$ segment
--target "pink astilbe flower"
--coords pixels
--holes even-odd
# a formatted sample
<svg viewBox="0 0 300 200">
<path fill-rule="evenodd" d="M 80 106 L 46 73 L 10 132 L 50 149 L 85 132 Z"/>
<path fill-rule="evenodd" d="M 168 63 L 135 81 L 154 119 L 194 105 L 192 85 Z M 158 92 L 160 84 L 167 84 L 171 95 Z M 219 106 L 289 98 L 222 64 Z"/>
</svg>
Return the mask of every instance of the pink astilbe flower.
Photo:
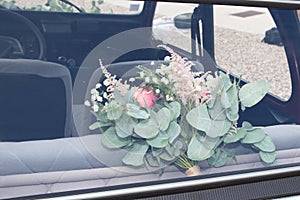
<svg viewBox="0 0 300 200">
<path fill-rule="evenodd" d="M 169 62 L 169 66 L 160 68 L 165 76 L 173 85 L 173 91 L 185 106 L 188 103 L 192 103 L 196 106 L 207 102 L 211 99 L 211 93 L 209 88 L 207 87 L 205 79 L 209 73 L 197 72 L 192 72 L 193 63 L 184 58 L 177 54 L 170 48 L 166 46 L 163 45 L 159 46 L 165 48 L 171 55 Z"/>
<path fill-rule="evenodd" d="M 122 82 L 122 79 L 117 79 L 115 74 L 113 77 L 110 72 L 106 69 L 101 60 L 99 60 L 100 66 L 101 69 L 106 79 L 103 82 L 103 84 L 107 87 L 106 92 L 107 90 L 108 94 L 106 98 L 109 99 L 114 98 L 114 91 L 115 89 L 119 91 L 123 97 L 128 92 L 130 87 L 127 83 L 127 81 L 126 80 L 123 84 Z"/>
</svg>

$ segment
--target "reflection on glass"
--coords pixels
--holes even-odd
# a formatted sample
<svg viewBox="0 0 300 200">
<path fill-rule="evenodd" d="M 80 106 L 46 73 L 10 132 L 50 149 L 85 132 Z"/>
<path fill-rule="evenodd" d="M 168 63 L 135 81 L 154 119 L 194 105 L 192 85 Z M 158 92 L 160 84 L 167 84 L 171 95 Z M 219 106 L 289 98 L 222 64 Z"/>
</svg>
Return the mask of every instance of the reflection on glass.
<svg viewBox="0 0 300 200">
<path fill-rule="evenodd" d="M 265 8 L 244 7 L 222 6 L 215 6 L 215 49 L 216 61 L 219 67 L 239 77 L 240 75 L 244 80 L 252 82 L 259 80 L 268 80 L 271 84 L 270 93 L 285 101 L 288 100 L 291 95 L 291 82 L 289 69 L 284 48 L 280 42 L 280 38 L 276 41 L 279 35 L 276 31 L 275 25 L 267 9 Z M 272 34 L 270 37 L 268 33 Z"/>
</svg>

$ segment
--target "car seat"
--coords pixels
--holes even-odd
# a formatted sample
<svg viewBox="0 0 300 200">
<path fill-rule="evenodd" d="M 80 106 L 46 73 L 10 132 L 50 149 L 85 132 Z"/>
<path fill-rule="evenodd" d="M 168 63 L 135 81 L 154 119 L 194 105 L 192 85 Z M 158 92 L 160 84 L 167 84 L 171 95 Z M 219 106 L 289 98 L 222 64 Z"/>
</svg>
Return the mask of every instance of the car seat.
<svg viewBox="0 0 300 200">
<path fill-rule="evenodd" d="M 21 59 L 0 59 L 0 141 L 23 141 L 49 139 L 67 137 L 71 136 L 73 131 L 72 126 L 72 117 L 71 113 L 72 103 L 71 78 L 68 70 L 64 66 L 54 63 L 37 60 Z"/>
</svg>

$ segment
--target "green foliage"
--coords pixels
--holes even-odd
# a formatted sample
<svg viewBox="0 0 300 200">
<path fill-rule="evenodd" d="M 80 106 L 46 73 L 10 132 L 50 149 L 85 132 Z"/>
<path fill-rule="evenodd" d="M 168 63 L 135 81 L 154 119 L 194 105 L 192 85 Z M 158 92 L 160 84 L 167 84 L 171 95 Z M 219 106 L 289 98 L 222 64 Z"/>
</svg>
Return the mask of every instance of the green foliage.
<svg viewBox="0 0 300 200">
<path fill-rule="evenodd" d="M 148 112 L 142 109 L 138 106 L 134 104 L 127 104 L 127 114 L 132 117 L 136 119 L 148 119 L 150 115 L 151 114 L 147 113 Z"/>
<path fill-rule="evenodd" d="M 239 141 L 245 137 L 247 133 L 248 132 L 244 129 L 243 128 L 239 129 L 236 133 L 228 134 L 224 137 L 224 143 L 228 144 L 230 143 L 234 143 Z"/>
<path fill-rule="evenodd" d="M 242 105 L 246 107 L 251 107 L 258 103 L 267 93 L 269 89 L 270 85 L 270 84 L 264 81 L 259 81 L 257 82 L 249 83 L 245 85 L 240 89 L 239 94 L 239 98 L 241 102 Z"/>
<path fill-rule="evenodd" d="M 210 128 L 212 121 L 209 115 L 207 107 L 205 104 L 203 104 L 199 106 L 194 108 L 187 113 L 186 118 L 188 122 L 190 125 L 198 130 L 206 132 L 208 132 Z"/>
<path fill-rule="evenodd" d="M 8 9 L 18 9 L 20 8 L 16 5 L 16 1 L 12 0 L 13 1 L 0 0 L 0 5 Z"/>
<path fill-rule="evenodd" d="M 170 162 L 176 160 L 182 153 L 185 147 L 184 142 L 180 138 L 181 128 L 179 124 L 177 123 L 180 116 L 181 104 L 175 101 L 157 110 L 150 110 L 147 108 L 143 108 L 134 103 L 124 103 L 125 101 L 130 102 L 127 96 L 117 95 L 116 99 L 111 101 L 106 107 L 100 106 L 100 111 L 93 114 L 97 117 L 97 121 L 90 126 L 90 129 L 94 130 L 98 128 L 109 127 L 102 135 L 102 143 L 109 148 L 125 148 L 129 151 L 123 159 L 123 162 L 128 165 L 137 166 L 141 166 L 145 164 L 145 162 L 152 166 L 161 167 L 164 162 Z"/>
<path fill-rule="evenodd" d="M 188 111 L 186 115 L 186 120 L 194 129 L 197 133 L 201 132 L 200 137 L 198 134 L 194 134 L 189 144 L 187 154 L 189 159 L 194 160 L 204 160 L 208 159 L 213 166 L 218 167 L 225 165 L 229 154 L 227 154 L 225 150 L 220 150 L 222 145 L 239 142 L 245 144 L 247 144 L 251 147 L 260 151 L 260 156 L 263 161 L 267 163 L 274 163 L 276 156 L 274 156 L 275 146 L 270 137 L 260 128 L 253 128 L 249 122 L 244 122 L 241 128 L 237 129 L 235 125 L 239 117 L 239 108 L 251 107 L 258 103 L 266 94 L 269 88 L 269 84 L 263 81 L 246 84 L 240 89 L 235 80 L 232 82 L 229 77 L 229 76 L 221 72 L 217 83 L 214 90 L 212 92 L 212 99 L 209 103 L 198 106 Z"/>
<path fill-rule="evenodd" d="M 144 157 L 146 153 L 148 150 L 149 146 L 146 144 L 134 143 L 133 146 L 122 160 L 125 164 L 135 166 L 142 166 L 144 163 Z"/>
<path fill-rule="evenodd" d="M 153 77 L 157 78 L 155 82 L 159 82 L 164 75 L 159 76 L 150 69 L 141 66 L 137 67 L 143 72 L 141 79 L 146 75 L 149 80 L 144 83 L 142 88 L 130 88 L 124 97 L 118 90 L 114 90 L 114 98 L 108 100 L 108 104 L 105 106 L 100 105 L 100 111 L 95 113 L 97 120 L 89 129 L 106 128 L 105 132 L 102 135 L 102 141 L 105 146 L 109 148 L 124 148 L 129 151 L 122 160 L 125 164 L 137 167 L 142 166 L 146 164 L 155 167 L 163 168 L 167 163 L 174 162 L 179 166 L 186 168 L 190 167 L 196 164 L 200 161 L 207 160 L 209 164 L 215 167 L 225 166 L 229 157 L 235 159 L 235 151 L 228 149 L 226 145 L 234 143 L 239 143 L 250 147 L 259 152 L 261 160 L 267 163 L 274 163 L 276 158 L 275 146 L 270 137 L 260 128 L 255 128 L 248 122 L 243 122 L 242 127 L 237 128 L 237 121 L 239 118 L 239 110 L 244 108 L 253 106 L 259 102 L 265 95 L 269 88 L 269 84 L 262 81 L 255 83 L 249 83 L 240 88 L 238 81 L 234 80 L 232 81 L 228 75 L 221 72 L 216 75 L 213 89 L 209 92 L 210 100 L 206 102 L 189 101 L 186 97 L 187 103 L 186 104 L 175 94 L 169 93 L 173 91 L 165 84 L 158 84 L 150 81 Z M 141 105 L 139 101 L 134 99 L 137 90 L 146 88 L 147 93 L 143 97 L 145 102 Z M 146 99 L 147 95 L 157 98 L 153 107 L 146 103 Z M 167 96 L 172 96 L 172 100 L 167 100 Z M 202 80 L 195 79 L 195 83 Z M 203 88 L 200 83 L 198 88 Z"/>
<path fill-rule="evenodd" d="M 214 150 L 216 146 L 216 145 L 219 141 L 219 138 L 211 138 L 200 133 L 196 133 L 191 140 L 189 145 L 188 148 L 187 154 L 189 159 L 196 161 L 200 161 L 208 159 L 208 158 L 214 154 Z"/>
<path fill-rule="evenodd" d="M 276 158 L 276 153 L 274 152 L 269 153 L 269 152 L 260 151 L 259 153 L 260 157 L 265 163 L 269 164 L 273 164 L 275 162 Z"/>
<path fill-rule="evenodd" d="M 127 137 L 128 138 L 120 138 L 117 134 L 115 128 L 116 127 L 111 127 L 105 131 L 102 136 L 102 142 L 106 147 L 111 148 L 119 148 L 124 147 L 130 144 L 131 143 L 131 139 Z"/>
<path fill-rule="evenodd" d="M 77 10 L 72 6 L 67 4 L 62 1 L 58 0 L 47 0 L 43 5 L 39 4 L 29 8 L 25 7 L 22 7 L 22 8 L 16 5 L 16 1 L 12 0 L 13 1 L 0 0 L 0 5 L 8 9 L 17 10 L 21 9 L 24 10 L 44 11 L 61 12 L 76 12 Z M 100 13 L 101 11 L 99 7 L 98 6 L 104 3 L 104 0 L 92 0 L 91 3 L 91 8 L 87 11 L 90 13 Z M 83 11 L 86 11 L 82 8 L 79 8 Z"/>
</svg>

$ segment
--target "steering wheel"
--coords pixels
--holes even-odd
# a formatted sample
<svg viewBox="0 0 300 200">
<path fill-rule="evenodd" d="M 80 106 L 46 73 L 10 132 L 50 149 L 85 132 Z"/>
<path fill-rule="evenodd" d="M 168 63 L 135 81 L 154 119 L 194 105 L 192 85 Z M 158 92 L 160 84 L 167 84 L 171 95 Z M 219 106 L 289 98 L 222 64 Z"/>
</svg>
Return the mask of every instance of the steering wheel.
<svg viewBox="0 0 300 200">
<path fill-rule="evenodd" d="M 34 37 L 38 43 L 38 53 L 36 59 L 38 59 L 42 60 L 45 58 L 46 54 L 46 43 L 43 35 L 41 32 L 34 23 L 29 20 L 23 16 L 17 13 L 1 7 L 0 10 L 0 27 L 6 27 L 1 23 L 5 22 L 3 20 L 9 21 L 9 26 L 7 26 L 5 30 L 6 34 L 4 35 L 2 31 L 5 29 L 1 29 L 0 36 L 0 58 L 11 58 L 16 51 L 19 55 L 21 57 L 25 55 L 26 55 L 26 51 L 24 55 L 24 48 L 20 42 L 15 37 L 10 35 L 9 30 L 8 30 L 10 26 L 15 27 L 10 24 L 14 23 L 17 25 L 19 24 L 25 27 L 29 30 L 29 32 L 33 34 Z"/>
</svg>

